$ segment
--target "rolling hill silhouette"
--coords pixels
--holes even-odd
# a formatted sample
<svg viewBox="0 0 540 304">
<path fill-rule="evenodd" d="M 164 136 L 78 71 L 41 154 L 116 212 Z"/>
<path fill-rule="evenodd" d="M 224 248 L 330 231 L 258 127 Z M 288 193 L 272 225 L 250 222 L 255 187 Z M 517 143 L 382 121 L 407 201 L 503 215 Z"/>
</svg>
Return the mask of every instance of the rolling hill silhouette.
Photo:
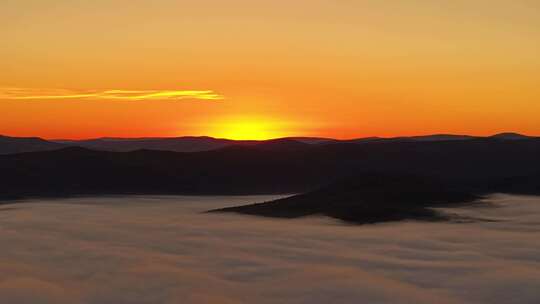
<svg viewBox="0 0 540 304">
<path fill-rule="evenodd" d="M 393 174 L 365 173 L 365 174 L 346 178 L 338 181 L 314 191 L 268 202 L 213 210 L 208 212 L 231 212 L 272 217 L 293 218 L 314 215 L 324 215 L 343 220 L 362 224 L 407 219 L 425 219 L 432 220 L 442 218 L 439 214 L 428 207 L 445 206 L 473 201 L 480 197 L 462 189 L 431 179 L 408 175 Z"/>
<path fill-rule="evenodd" d="M 336 143 L 321 145 L 311 145 L 289 140 L 276 140 L 248 146 L 234 145 L 215 150 L 191 153 L 144 150 L 121 153 L 89 150 L 85 148 L 71 147 L 50 151 L 4 155 L 0 156 L 0 175 L 5 191 L 39 194 L 43 192 L 56 193 L 115 193 L 122 192 L 145 193 L 187 193 L 210 194 L 292 193 L 309 190 L 355 172 L 396 172 L 480 184 L 484 186 L 497 185 L 498 190 L 505 180 L 509 183 L 540 173 L 540 139 L 532 139 L 513 141 L 493 139 L 475 139 L 460 141 L 397 142 L 379 142 L 358 144 L 346 143 Z M 529 191 L 537 190 L 530 186 Z"/>
<path fill-rule="evenodd" d="M 499 133 L 489 137 L 491 138 L 505 140 L 521 140 L 530 139 L 530 137 L 517 133 L 507 132 L 505 133 Z"/>
<path fill-rule="evenodd" d="M 531 139 L 531 137 L 515 133 L 503 133 L 487 137 L 478 137 L 463 135 L 439 134 L 420 136 L 385 138 L 372 137 L 344 140 L 340 140 L 328 138 L 308 137 L 291 137 L 268 140 L 235 140 L 215 138 L 204 136 L 196 137 L 192 136 L 156 138 L 102 138 L 82 140 L 52 140 L 48 141 L 40 138 L 24 138 L 0 136 L 0 154 L 10 154 L 28 152 L 48 151 L 69 146 L 80 147 L 101 151 L 120 152 L 128 152 L 140 150 L 151 150 L 181 152 L 198 152 L 215 150 L 230 146 L 252 146 L 275 142 L 294 142 L 313 145 L 322 145 L 342 143 L 349 143 L 358 144 L 380 142 L 416 142 L 464 140 L 488 138 L 493 139 L 506 140 Z"/>
<path fill-rule="evenodd" d="M 59 143 L 47 141 L 43 139 L 36 137 L 14 137 L 4 136 L 0 135 L 0 154 L 10 154 L 27 152 L 52 150 L 59 149 L 66 147 L 66 145 Z"/>
<path fill-rule="evenodd" d="M 278 194 L 307 193 L 266 204 L 223 210 L 259 215 L 289 217 L 313 214 L 323 214 L 355 222 L 367 222 L 402 218 L 435 216 L 425 207 L 441 204 L 453 204 L 489 193 L 500 192 L 524 194 L 540 194 L 540 139 L 530 137 L 511 140 L 498 137 L 437 140 L 387 140 L 355 143 L 337 141 L 315 144 L 290 138 L 225 146 L 218 149 L 190 153 L 150 150 L 138 150 L 130 152 L 116 152 L 100 151 L 79 147 L 68 147 L 57 150 L 0 155 L 0 198 L 4 200 L 29 197 L 116 194 L 194 194 L 199 195 Z M 46 148 L 59 147 L 46 144 Z M 44 143 L 34 139 L 30 142 Z"/>
<path fill-rule="evenodd" d="M 83 140 L 56 140 L 56 142 L 72 146 L 77 146 L 96 150 L 116 152 L 126 152 L 144 149 L 151 150 L 156 150 L 180 152 L 197 152 L 217 149 L 232 145 L 247 145 L 256 144 L 258 141 L 238 141 L 226 139 L 221 139 L 203 136 L 199 137 L 188 137 L 154 138 L 103 138 Z"/>
</svg>

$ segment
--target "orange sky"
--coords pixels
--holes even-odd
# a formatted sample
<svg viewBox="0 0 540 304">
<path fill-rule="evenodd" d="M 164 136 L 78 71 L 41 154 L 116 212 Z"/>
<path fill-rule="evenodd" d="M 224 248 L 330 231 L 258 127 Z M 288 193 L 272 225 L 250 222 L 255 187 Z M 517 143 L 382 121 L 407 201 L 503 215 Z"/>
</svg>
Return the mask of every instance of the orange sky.
<svg viewBox="0 0 540 304">
<path fill-rule="evenodd" d="M 182 0 L 105 0 L 83 1 L 57 0 L 6 0 L 0 10 L 0 112 L 0 134 L 52 138 L 65 138 L 205 135 L 236 138 L 264 138 L 286 136 L 324 136 L 341 138 L 449 133 L 484 135 L 505 131 L 540 134 L 540 1 L 429 0 L 386 1 L 374 0 Z"/>
</svg>

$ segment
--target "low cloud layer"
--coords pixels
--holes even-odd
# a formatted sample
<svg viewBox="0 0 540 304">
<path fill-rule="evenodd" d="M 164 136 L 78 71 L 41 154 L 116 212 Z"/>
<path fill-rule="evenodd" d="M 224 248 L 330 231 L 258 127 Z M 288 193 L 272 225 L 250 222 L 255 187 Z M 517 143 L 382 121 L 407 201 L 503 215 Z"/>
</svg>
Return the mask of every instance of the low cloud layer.
<svg viewBox="0 0 540 304">
<path fill-rule="evenodd" d="M 220 100 L 225 98 L 212 90 L 121 90 L 117 89 L 103 90 L 77 90 L 55 89 L 16 88 L 0 88 L 0 100 L 92 100 L 125 100 L 130 101 L 153 100 L 183 100 L 187 99 L 204 100 Z"/>
<path fill-rule="evenodd" d="M 199 212 L 207 209 L 269 199 L 269 197 L 143 197 L 89 198 L 37 201 L 0 208 L 0 300 L 7 303 L 80 303 L 95 304 L 192 303 L 473 303 L 540 303 L 540 198 L 496 196 L 489 207 L 473 207 L 447 211 L 466 216 L 490 220 L 461 223 L 428 223 L 410 222 L 360 226 L 350 226 L 328 219 L 280 220 L 229 214 L 205 214 Z"/>
</svg>

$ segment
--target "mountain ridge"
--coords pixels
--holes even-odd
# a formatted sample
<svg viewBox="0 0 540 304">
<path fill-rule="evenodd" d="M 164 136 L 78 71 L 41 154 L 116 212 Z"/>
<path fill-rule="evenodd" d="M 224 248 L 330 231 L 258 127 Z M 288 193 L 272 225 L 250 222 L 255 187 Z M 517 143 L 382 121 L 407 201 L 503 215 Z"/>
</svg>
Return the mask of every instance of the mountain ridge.
<svg viewBox="0 0 540 304">
<path fill-rule="evenodd" d="M 361 144 L 377 142 L 383 143 L 402 142 L 456 141 L 478 139 L 513 140 L 537 138 L 516 133 L 507 132 L 483 137 L 479 136 L 444 134 L 438 134 L 403 137 L 369 137 L 353 139 L 336 139 L 320 137 L 287 137 L 265 140 L 236 140 L 203 136 L 159 137 L 126 138 L 106 137 L 91 139 L 75 140 L 64 139 L 58 140 L 47 140 L 37 137 L 13 137 L 0 135 L 0 154 L 7 154 L 58 149 L 68 146 L 79 146 L 101 151 L 126 152 L 140 150 L 155 150 L 181 152 L 197 152 L 214 150 L 235 145 L 249 146 L 264 145 L 271 143 L 288 141 L 289 143 L 293 141 L 311 145 L 322 145 L 342 143 Z"/>
<path fill-rule="evenodd" d="M 481 192 L 509 191 L 519 193 L 540 193 L 540 161 L 540 139 L 512 141 L 488 139 L 476 139 L 463 141 L 396 142 L 384 143 L 375 142 L 362 144 L 338 143 L 323 145 L 299 144 L 295 142 L 281 141 L 252 146 L 229 146 L 214 150 L 197 152 L 180 152 L 149 150 L 141 150 L 126 152 L 99 151 L 81 147 L 65 147 L 59 150 L 0 155 L 0 195 L 21 197 L 51 195 L 110 194 L 138 193 L 143 194 L 283 194 L 306 192 L 353 173 L 360 175 L 370 172 L 407 174 L 468 185 Z"/>
</svg>

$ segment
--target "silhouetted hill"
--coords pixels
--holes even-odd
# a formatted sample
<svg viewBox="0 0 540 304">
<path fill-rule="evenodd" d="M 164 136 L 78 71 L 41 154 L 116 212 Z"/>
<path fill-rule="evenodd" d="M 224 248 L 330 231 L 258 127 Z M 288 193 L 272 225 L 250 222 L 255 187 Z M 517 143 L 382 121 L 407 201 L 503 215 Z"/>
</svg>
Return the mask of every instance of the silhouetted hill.
<svg viewBox="0 0 540 304">
<path fill-rule="evenodd" d="M 261 149 L 272 150 L 279 152 L 294 150 L 300 150 L 309 148 L 310 144 L 293 139 L 289 138 L 284 138 L 280 139 L 271 140 L 263 141 L 251 146 Z"/>
<path fill-rule="evenodd" d="M 232 212 L 263 216 L 292 218 L 313 215 L 324 215 L 347 221 L 359 223 L 369 223 L 407 219 L 436 219 L 440 217 L 436 212 L 427 208 L 445 205 L 469 202 L 475 200 L 478 196 L 463 190 L 429 178 L 397 174 L 377 174 L 368 173 L 338 181 L 314 191 L 268 202 L 214 210 L 209 212 Z"/>
<path fill-rule="evenodd" d="M 51 142 L 35 137 L 12 137 L 4 136 L 0 135 L 0 154 L 8 154 L 28 152 L 35 151 L 42 151 L 58 149 L 66 146 L 59 143 Z"/>
<path fill-rule="evenodd" d="M 519 140 L 530 139 L 531 137 L 516 133 L 506 132 L 508 133 L 500 133 L 492 136 L 490 137 L 494 139 L 507 140 Z"/>
<path fill-rule="evenodd" d="M 57 149 L 67 146 L 77 146 L 100 151 L 123 152 L 129 152 L 139 150 L 152 150 L 182 152 L 198 152 L 215 150 L 232 146 L 254 146 L 259 145 L 271 147 L 277 143 L 290 142 L 286 146 L 290 148 L 295 145 L 299 148 L 299 144 L 319 145 L 348 144 L 380 143 L 457 141 L 485 139 L 512 140 L 533 138 L 514 133 L 502 133 L 489 137 L 478 137 L 463 135 L 439 134 L 422 136 L 400 137 L 388 138 L 372 137 L 344 140 L 340 140 L 328 138 L 308 137 L 292 137 L 268 140 L 235 140 L 215 138 L 203 136 L 199 137 L 188 136 L 184 137 L 158 138 L 102 138 L 83 140 L 60 140 L 48 141 L 38 138 L 0 137 L 0 154 L 43 151 Z"/>
<path fill-rule="evenodd" d="M 286 138 L 267 140 L 233 140 L 208 137 L 188 137 L 166 138 L 136 138 L 132 139 L 114 138 L 104 138 L 85 140 L 57 140 L 57 142 L 74 146 L 84 147 L 95 150 L 118 152 L 127 152 L 139 150 L 152 150 L 181 152 L 198 152 L 214 150 L 231 146 L 256 146 L 272 148 L 273 147 L 292 148 L 294 146 L 306 145 L 309 140 L 297 140 L 293 138 Z"/>
<path fill-rule="evenodd" d="M 355 143 L 362 143 L 385 142 L 418 142 L 441 141 L 458 141 L 476 139 L 480 139 L 483 137 L 479 137 L 464 135 L 440 134 L 436 134 L 432 135 L 419 136 L 403 137 L 392 137 L 388 138 L 376 137 L 371 137 L 355 139 L 342 141 L 342 142 Z"/>
<path fill-rule="evenodd" d="M 338 142 L 340 140 L 330 138 L 310 137 L 289 137 L 284 139 L 289 139 L 300 142 L 308 144 L 325 144 Z"/>
<path fill-rule="evenodd" d="M 442 134 L 434 134 L 436 135 L 415 136 L 409 137 L 404 139 L 408 139 L 411 141 L 457 141 L 464 140 L 479 139 L 479 137 L 472 136 L 466 135 L 462 135 Z"/>
<path fill-rule="evenodd" d="M 129 152 L 114 152 L 96 151 L 74 147 L 53 151 L 25 153 L 0 156 L 0 195 L 7 197 L 21 197 L 51 195 L 102 194 L 120 194 L 127 193 L 150 194 L 248 194 L 299 193 L 315 189 L 344 176 L 361 176 L 368 173 L 396 173 L 417 176 L 467 186 L 476 194 L 501 191 L 519 193 L 540 193 L 540 161 L 540 139 L 512 141 L 492 139 L 475 139 L 463 141 L 448 141 L 369 143 L 361 144 L 339 143 L 320 145 L 303 144 L 293 141 L 273 141 L 262 145 L 230 146 L 216 150 L 191 153 L 145 150 Z"/>
<path fill-rule="evenodd" d="M 195 152 L 213 150 L 236 144 L 237 145 L 248 145 L 258 143 L 255 141 L 237 141 L 233 140 L 212 138 L 213 137 L 186 137 L 164 138 L 136 138 L 132 139 L 122 138 L 103 138 L 84 140 L 58 140 L 57 142 L 74 146 L 78 146 L 96 150 L 119 152 L 126 152 L 144 149 L 151 150 L 156 150 L 180 152 Z"/>
</svg>

